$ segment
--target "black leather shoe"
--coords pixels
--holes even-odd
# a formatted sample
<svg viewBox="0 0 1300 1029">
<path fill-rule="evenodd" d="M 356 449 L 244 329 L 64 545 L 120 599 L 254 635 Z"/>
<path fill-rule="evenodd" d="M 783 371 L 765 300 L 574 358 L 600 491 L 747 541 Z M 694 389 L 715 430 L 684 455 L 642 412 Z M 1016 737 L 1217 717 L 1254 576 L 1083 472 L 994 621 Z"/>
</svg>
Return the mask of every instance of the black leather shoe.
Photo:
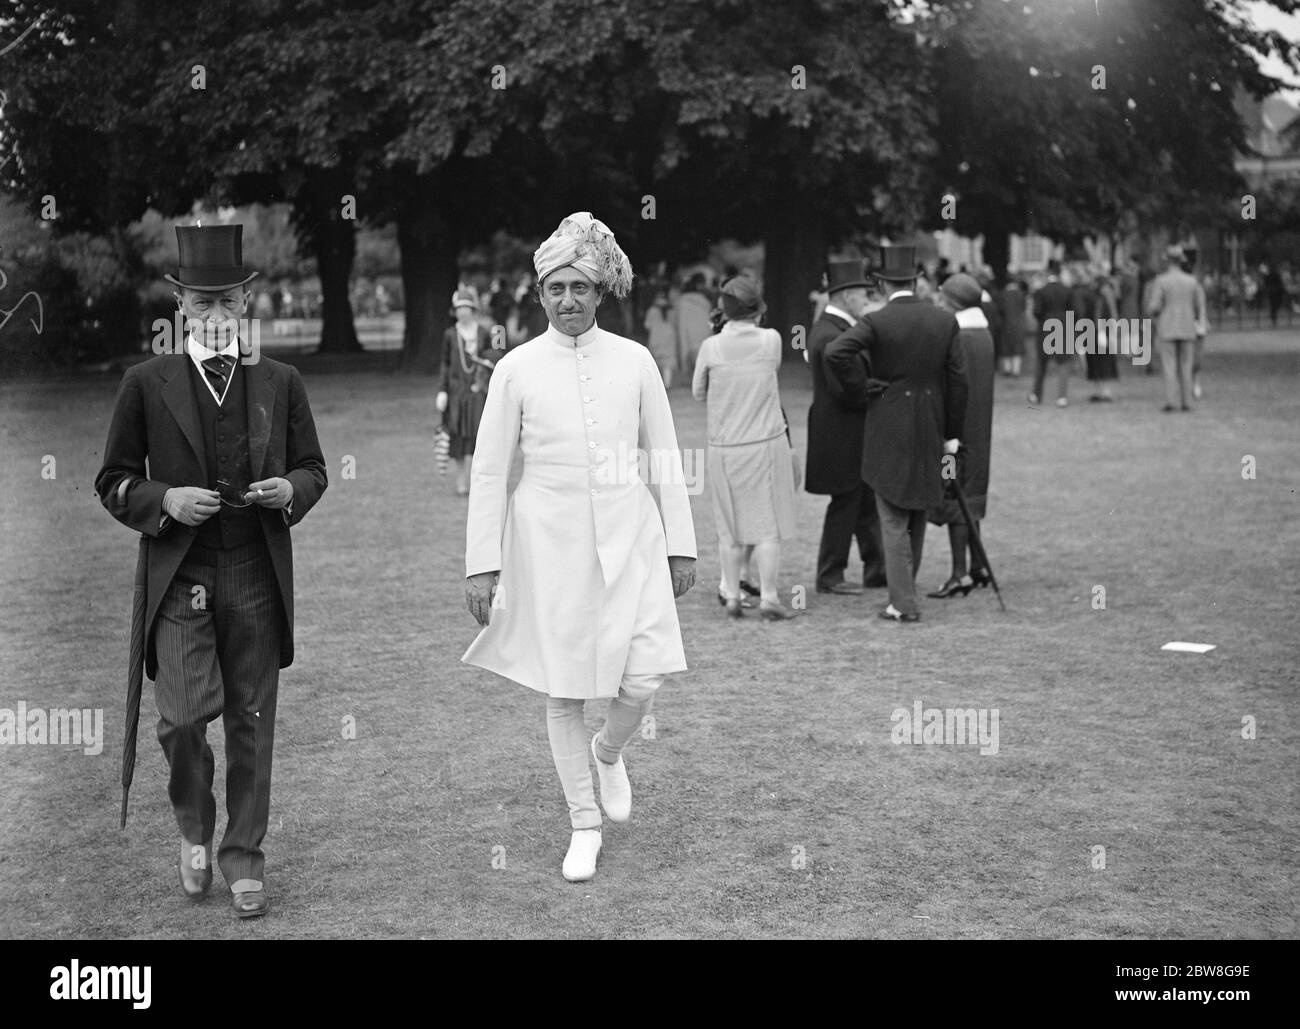
<svg viewBox="0 0 1300 1029">
<path fill-rule="evenodd" d="M 887 608 L 879 612 L 878 617 L 882 619 L 904 623 L 912 623 L 919 622 L 921 614 L 917 613 L 906 614 Z"/>
<path fill-rule="evenodd" d="M 946 599 L 956 595 L 966 596 L 975 586 L 973 579 L 965 580 L 958 578 L 950 578 L 937 590 L 927 594 L 929 598 Z"/>
<path fill-rule="evenodd" d="M 824 586 L 821 585 L 817 586 L 817 592 L 821 593 L 847 595 L 857 596 L 862 594 L 863 589 L 846 582 L 842 581 L 832 585 Z"/>
<path fill-rule="evenodd" d="M 761 617 L 766 620 L 788 620 L 798 617 L 799 612 L 790 609 L 785 607 L 779 603 L 770 605 L 766 603 L 760 602 L 759 607 L 759 612 Z"/>
<path fill-rule="evenodd" d="M 733 599 L 724 600 L 724 605 L 728 616 L 732 618 L 740 618 L 744 616 L 744 608 L 742 602 L 738 597 Z"/>
<path fill-rule="evenodd" d="M 213 876 L 211 868 L 207 868 L 187 877 L 183 866 L 178 863 L 178 872 L 180 885 L 183 892 L 192 900 L 199 900 L 207 895 L 212 884 Z"/>
<path fill-rule="evenodd" d="M 266 914 L 269 910 L 269 904 L 264 891 L 260 890 L 255 892 L 245 892 L 233 894 L 232 906 L 238 918 L 245 919 L 259 917 Z"/>
<path fill-rule="evenodd" d="M 187 897 L 196 900 L 206 896 L 213 882 L 210 847 L 205 846 L 206 858 L 205 867 L 198 869 L 194 868 L 192 862 L 196 846 L 181 838 L 181 856 L 177 866 L 180 886 Z"/>
<path fill-rule="evenodd" d="M 757 598 L 762 594 L 759 588 L 745 580 L 740 579 L 740 588 L 742 593 L 751 597 Z"/>
<path fill-rule="evenodd" d="M 981 568 L 979 569 L 972 569 L 970 576 L 973 587 L 985 588 L 989 586 L 991 582 L 991 578 L 985 569 Z"/>
<path fill-rule="evenodd" d="M 888 584 L 886 577 L 882 575 L 864 579 L 863 585 L 865 589 L 871 589 L 886 588 Z"/>
</svg>

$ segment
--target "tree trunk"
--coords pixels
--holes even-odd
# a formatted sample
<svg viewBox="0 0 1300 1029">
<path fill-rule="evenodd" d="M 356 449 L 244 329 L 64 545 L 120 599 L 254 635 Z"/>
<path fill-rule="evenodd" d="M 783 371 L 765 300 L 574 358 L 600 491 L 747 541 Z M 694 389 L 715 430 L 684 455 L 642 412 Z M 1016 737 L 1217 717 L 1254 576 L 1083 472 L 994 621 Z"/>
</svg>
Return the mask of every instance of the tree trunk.
<svg viewBox="0 0 1300 1029">
<path fill-rule="evenodd" d="M 764 294 L 768 306 L 766 324 L 781 333 L 783 344 L 783 360 L 802 360 L 803 354 L 791 345 L 794 326 L 801 326 L 804 346 L 811 327 L 813 309 L 808 295 L 819 287 L 826 260 L 827 237 L 822 217 L 806 195 L 796 194 L 776 207 L 764 230 Z"/>
<path fill-rule="evenodd" d="M 1003 224 L 985 226 L 982 250 L 983 262 L 991 268 L 996 284 L 1000 287 L 1006 284 L 1008 276 L 1007 270 L 1010 258 L 1010 234 Z"/>
<path fill-rule="evenodd" d="M 397 219 L 397 234 L 400 252 L 405 319 L 402 364 L 403 371 L 433 373 L 441 365 L 443 336 L 450 322 L 450 302 L 459 280 L 459 243 L 453 227 L 437 202 L 434 184 L 425 176 L 412 182 Z"/>
<path fill-rule="evenodd" d="M 313 252 L 317 262 L 323 300 L 321 339 L 318 352 L 356 352 L 364 350 L 357 336 L 350 298 L 350 282 L 355 250 L 355 226 L 351 220 L 336 219 L 323 223 L 313 242 Z"/>
<path fill-rule="evenodd" d="M 357 352 L 363 349 L 357 337 L 350 297 L 350 281 L 355 252 L 355 221 L 343 217 L 342 198 L 356 189 L 351 187 L 351 176 L 342 170 L 312 171 L 298 196 L 295 214 L 300 242 L 316 261 L 321 285 L 322 305 L 322 328 L 318 352 Z"/>
</svg>

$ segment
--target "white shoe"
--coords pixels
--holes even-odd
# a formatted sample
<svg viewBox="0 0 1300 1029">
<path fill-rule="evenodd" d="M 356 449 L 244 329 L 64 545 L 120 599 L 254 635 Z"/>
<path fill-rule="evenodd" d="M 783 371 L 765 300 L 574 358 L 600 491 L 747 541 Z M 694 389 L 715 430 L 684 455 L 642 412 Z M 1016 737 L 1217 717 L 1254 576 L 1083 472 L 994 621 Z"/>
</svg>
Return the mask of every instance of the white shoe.
<svg viewBox="0 0 1300 1029">
<path fill-rule="evenodd" d="M 586 881 L 594 878 L 597 859 L 602 843 L 602 836 L 599 829 L 573 831 L 569 849 L 563 863 L 562 872 L 565 879 L 571 882 Z"/>
<path fill-rule="evenodd" d="M 619 823 L 625 822 L 630 818 L 632 796 L 630 784 L 622 756 L 613 764 L 607 764 L 598 758 L 595 745 L 597 737 L 593 736 L 590 749 L 596 765 L 600 787 L 600 801 L 605 814 L 612 822 Z"/>
</svg>

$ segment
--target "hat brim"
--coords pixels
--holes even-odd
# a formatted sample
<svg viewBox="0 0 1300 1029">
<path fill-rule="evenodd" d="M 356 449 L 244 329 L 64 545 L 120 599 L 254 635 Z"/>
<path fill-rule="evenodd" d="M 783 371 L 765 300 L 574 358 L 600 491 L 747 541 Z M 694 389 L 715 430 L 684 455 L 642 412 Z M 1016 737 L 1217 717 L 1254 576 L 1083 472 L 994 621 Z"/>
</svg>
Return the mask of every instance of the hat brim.
<svg viewBox="0 0 1300 1029">
<path fill-rule="evenodd" d="M 260 273 L 254 271 L 241 280 L 233 281 L 223 284 L 209 284 L 183 280 L 170 274 L 164 274 L 164 279 L 176 286 L 201 292 L 220 292 L 245 285 L 257 278 Z"/>
<path fill-rule="evenodd" d="M 879 280 L 891 282 L 904 282 L 916 280 L 919 276 L 919 272 L 913 271 L 911 272 L 873 272 L 873 277 Z"/>
<path fill-rule="evenodd" d="M 866 278 L 859 280 L 855 280 L 848 282 L 835 284 L 827 287 L 827 293 L 830 294 L 852 288 L 870 288 L 871 282 Z"/>
</svg>

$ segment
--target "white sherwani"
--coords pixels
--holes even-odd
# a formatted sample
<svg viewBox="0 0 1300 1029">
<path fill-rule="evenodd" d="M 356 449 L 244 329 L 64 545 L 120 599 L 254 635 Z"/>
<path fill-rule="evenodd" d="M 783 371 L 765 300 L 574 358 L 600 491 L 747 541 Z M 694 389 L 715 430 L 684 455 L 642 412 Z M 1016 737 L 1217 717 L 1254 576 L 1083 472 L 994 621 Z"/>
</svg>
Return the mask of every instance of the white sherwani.
<svg viewBox="0 0 1300 1029">
<path fill-rule="evenodd" d="M 624 674 L 660 674 L 684 670 L 686 666 L 667 556 L 696 557 L 695 535 L 668 398 L 652 355 L 639 343 L 595 327 L 577 338 L 551 328 L 500 359 L 492 376 L 475 446 L 467 527 L 466 576 L 500 570 L 499 588 L 489 620 L 461 659 L 551 696 L 580 699 L 616 696 Z M 522 454 L 524 472 L 508 500 L 507 483 L 516 446 Z"/>
</svg>

